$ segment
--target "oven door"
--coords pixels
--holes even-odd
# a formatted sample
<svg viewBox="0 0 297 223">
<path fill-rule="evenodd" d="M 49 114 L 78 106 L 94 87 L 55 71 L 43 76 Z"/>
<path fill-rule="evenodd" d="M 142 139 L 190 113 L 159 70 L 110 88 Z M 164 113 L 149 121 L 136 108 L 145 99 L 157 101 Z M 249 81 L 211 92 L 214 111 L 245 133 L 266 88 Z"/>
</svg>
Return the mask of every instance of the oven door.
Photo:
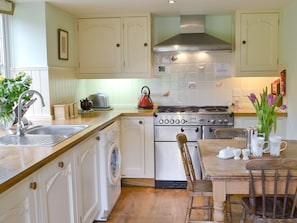
<svg viewBox="0 0 297 223">
<path fill-rule="evenodd" d="M 232 126 L 203 126 L 202 129 L 202 139 L 214 139 L 217 137 L 214 134 L 215 129 L 220 128 L 232 128 Z"/>
<path fill-rule="evenodd" d="M 156 176 L 155 174 L 156 181 L 186 181 L 185 171 L 183 165 L 181 155 L 178 146 L 177 142 L 155 142 L 155 148 Z M 197 142 L 188 142 L 188 146 L 191 156 L 197 179 L 201 179 L 201 172 L 200 165 L 197 148 Z"/>
</svg>

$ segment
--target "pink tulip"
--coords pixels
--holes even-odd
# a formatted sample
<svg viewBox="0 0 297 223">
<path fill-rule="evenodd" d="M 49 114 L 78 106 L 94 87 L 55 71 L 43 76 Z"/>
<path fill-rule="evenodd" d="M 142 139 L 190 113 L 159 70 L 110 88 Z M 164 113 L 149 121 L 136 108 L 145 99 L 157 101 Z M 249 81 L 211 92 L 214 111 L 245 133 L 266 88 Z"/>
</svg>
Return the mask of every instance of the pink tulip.
<svg viewBox="0 0 297 223">
<path fill-rule="evenodd" d="M 253 104 L 256 100 L 256 97 L 254 93 L 251 93 L 248 97 Z"/>
</svg>

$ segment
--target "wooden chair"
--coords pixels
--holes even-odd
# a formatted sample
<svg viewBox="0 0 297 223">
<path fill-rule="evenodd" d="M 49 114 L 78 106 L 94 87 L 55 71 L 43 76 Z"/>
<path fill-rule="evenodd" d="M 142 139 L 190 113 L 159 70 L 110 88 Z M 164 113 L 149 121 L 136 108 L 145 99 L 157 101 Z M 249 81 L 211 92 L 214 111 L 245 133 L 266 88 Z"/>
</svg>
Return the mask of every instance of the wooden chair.
<svg viewBox="0 0 297 223">
<path fill-rule="evenodd" d="M 185 134 L 179 133 L 176 137 L 181 155 L 186 176 L 187 180 L 187 190 L 189 198 L 185 222 L 211 222 L 212 216 L 213 207 L 210 203 L 210 199 L 211 199 L 213 195 L 212 188 L 212 182 L 209 180 L 204 180 L 196 179 L 195 171 L 193 167 L 192 161 L 187 144 L 187 138 Z M 207 210 L 208 221 L 191 220 L 191 213 L 193 209 Z M 198 205 L 193 206 L 193 202 L 195 197 L 205 197 L 207 202 L 203 205 L 198 206 Z"/>
<path fill-rule="evenodd" d="M 296 206 L 297 196 L 297 176 L 296 178 L 297 170 L 297 160 L 289 159 L 256 159 L 250 161 L 245 165 L 250 174 L 249 187 L 249 197 L 243 197 L 242 200 L 243 209 L 242 216 L 240 223 L 244 223 L 246 220 L 246 214 L 249 214 L 251 220 L 256 223 L 288 223 L 297 222 L 297 210 Z M 259 187 L 255 187 L 257 183 Z"/>
<path fill-rule="evenodd" d="M 238 139 L 238 147 L 243 148 L 247 147 L 246 146 L 246 138 L 247 130 L 244 128 L 217 128 L 216 130 L 215 128 L 214 135 L 219 139 Z M 240 200 L 236 201 L 232 201 L 231 196 L 233 195 L 229 194 L 226 198 L 226 215 L 229 221 L 232 222 L 232 213 L 231 206 L 232 204 L 241 205 L 241 201 Z"/>
</svg>

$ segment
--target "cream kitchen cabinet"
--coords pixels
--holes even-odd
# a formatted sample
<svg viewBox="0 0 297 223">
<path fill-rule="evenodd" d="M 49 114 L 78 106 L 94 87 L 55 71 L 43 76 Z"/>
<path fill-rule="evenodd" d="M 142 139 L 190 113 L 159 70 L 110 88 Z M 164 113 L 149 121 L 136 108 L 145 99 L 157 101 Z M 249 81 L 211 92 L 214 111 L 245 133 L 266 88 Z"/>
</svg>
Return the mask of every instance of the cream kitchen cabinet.
<svg viewBox="0 0 297 223">
<path fill-rule="evenodd" d="M 154 178 L 154 138 L 153 121 L 153 117 L 141 117 L 121 117 L 121 141 L 122 163 L 122 174 L 123 178 Z"/>
<path fill-rule="evenodd" d="M 0 196 L 0 223 L 40 223 L 41 221 L 40 217 L 39 194 L 39 184 L 38 173 L 35 173 L 14 186 Z"/>
<path fill-rule="evenodd" d="M 246 116 L 244 117 L 235 117 L 234 120 L 234 127 L 242 128 L 255 127 L 256 127 L 258 120 L 256 116 Z M 277 129 L 275 134 L 281 136 L 282 136 L 282 138 L 286 139 L 287 134 L 286 134 L 287 118 L 285 117 L 278 117 L 277 120 Z M 273 130 L 272 131 L 273 133 Z"/>
<path fill-rule="evenodd" d="M 279 75 L 278 68 L 279 70 L 279 49 L 280 15 L 278 11 L 274 11 L 270 12 L 236 12 L 235 29 L 235 46 L 236 68 L 236 76 L 270 76 Z"/>
<path fill-rule="evenodd" d="M 78 25 L 79 29 L 78 34 L 79 60 L 79 78 L 113 78 L 134 77 L 138 78 L 145 77 L 150 77 L 151 73 L 151 49 L 150 45 L 151 40 L 150 35 L 150 16 L 130 16 L 106 18 L 98 18 L 78 19 Z"/>
<path fill-rule="evenodd" d="M 74 172 L 74 165 L 73 152 L 74 151 L 70 150 L 49 163 L 43 167 L 40 171 L 40 186 L 41 214 L 43 223 L 55 223 L 59 222 L 76 223 L 78 222 L 76 207 L 77 202 L 76 195 L 75 181 Z"/>
<path fill-rule="evenodd" d="M 76 174 L 77 195 L 78 211 L 80 223 L 92 223 L 100 210 L 101 206 L 100 198 L 99 165 L 99 142 L 98 133 L 85 140 L 81 143 L 74 147 Z"/>
</svg>

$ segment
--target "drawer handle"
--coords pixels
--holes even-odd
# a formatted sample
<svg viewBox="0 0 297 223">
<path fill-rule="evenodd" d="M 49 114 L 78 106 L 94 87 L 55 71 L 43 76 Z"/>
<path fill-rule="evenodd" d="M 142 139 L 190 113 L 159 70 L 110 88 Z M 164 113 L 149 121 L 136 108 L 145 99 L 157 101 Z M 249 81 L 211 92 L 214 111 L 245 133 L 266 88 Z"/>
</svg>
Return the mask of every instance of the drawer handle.
<svg viewBox="0 0 297 223">
<path fill-rule="evenodd" d="M 65 167 L 64 166 L 64 162 L 62 161 L 58 163 L 58 166 L 61 168 Z"/>
<path fill-rule="evenodd" d="M 143 122 L 141 121 L 139 121 L 139 124 L 143 124 Z"/>
<path fill-rule="evenodd" d="M 243 39 L 242 44 L 246 44 L 246 41 L 244 40 Z"/>
<path fill-rule="evenodd" d="M 146 43 L 144 43 L 144 46 L 147 47 L 149 45 Z"/>
<path fill-rule="evenodd" d="M 119 42 L 117 45 L 116 43 L 116 47 L 120 47 L 120 46 Z"/>
<path fill-rule="evenodd" d="M 30 185 L 30 189 L 35 190 L 37 189 L 37 183 L 35 182 L 31 182 Z"/>
</svg>

